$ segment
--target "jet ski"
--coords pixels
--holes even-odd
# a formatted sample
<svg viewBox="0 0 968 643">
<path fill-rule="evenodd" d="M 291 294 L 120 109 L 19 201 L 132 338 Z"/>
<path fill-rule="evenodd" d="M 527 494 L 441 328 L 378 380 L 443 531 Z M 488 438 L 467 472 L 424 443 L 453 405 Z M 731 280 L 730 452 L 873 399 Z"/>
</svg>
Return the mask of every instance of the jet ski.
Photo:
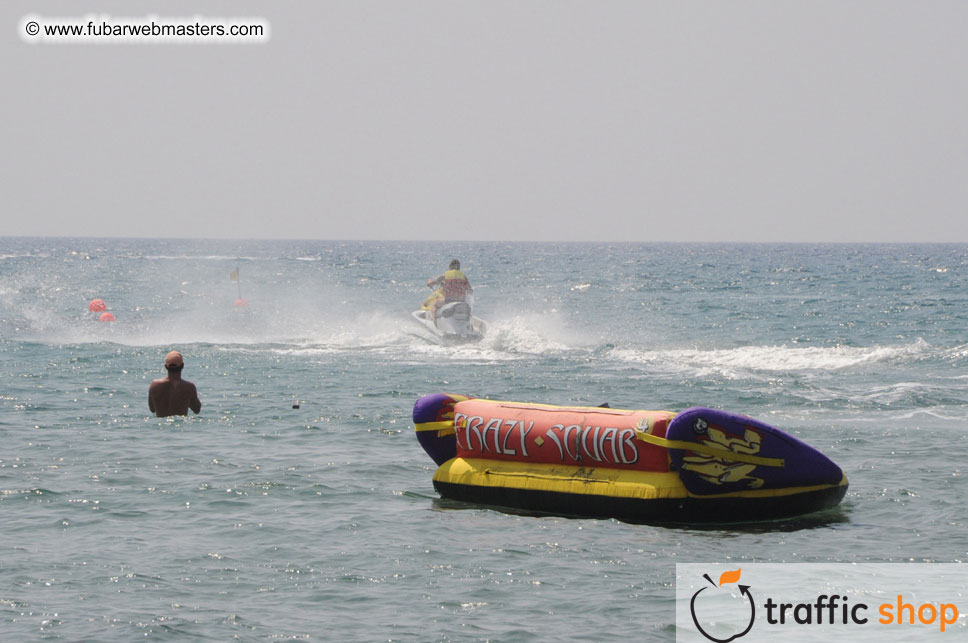
<svg viewBox="0 0 968 643">
<path fill-rule="evenodd" d="M 465 301 L 457 301 L 444 304 L 437 310 L 436 321 L 434 318 L 433 309 L 435 298 L 431 297 L 426 300 L 419 310 L 412 312 L 413 318 L 430 333 L 439 343 L 466 343 L 479 341 L 484 337 L 487 327 L 487 323 L 472 314 L 473 296 L 468 296 Z"/>
</svg>

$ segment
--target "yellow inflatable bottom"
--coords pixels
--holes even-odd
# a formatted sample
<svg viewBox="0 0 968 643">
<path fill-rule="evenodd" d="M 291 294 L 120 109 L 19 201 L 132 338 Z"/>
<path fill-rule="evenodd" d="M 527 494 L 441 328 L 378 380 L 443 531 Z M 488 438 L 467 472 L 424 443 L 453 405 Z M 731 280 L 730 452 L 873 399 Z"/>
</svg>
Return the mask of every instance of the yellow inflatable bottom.
<svg viewBox="0 0 968 643">
<path fill-rule="evenodd" d="M 516 508 L 530 512 L 591 517 L 610 517 L 631 522 L 716 522 L 749 521 L 768 516 L 772 519 L 826 509 L 839 503 L 847 489 L 846 475 L 839 485 L 822 485 L 768 489 L 750 489 L 714 495 L 697 496 L 689 493 L 676 472 L 651 472 L 529 463 L 458 457 L 445 462 L 434 474 L 434 487 L 445 498 L 483 504 Z"/>
</svg>

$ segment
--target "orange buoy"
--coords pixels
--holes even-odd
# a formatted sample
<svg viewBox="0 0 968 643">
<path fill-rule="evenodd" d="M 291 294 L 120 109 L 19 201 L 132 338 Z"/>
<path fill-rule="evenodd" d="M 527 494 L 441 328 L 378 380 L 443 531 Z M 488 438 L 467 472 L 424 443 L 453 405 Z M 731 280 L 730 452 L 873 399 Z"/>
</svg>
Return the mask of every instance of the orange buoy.
<svg viewBox="0 0 968 643">
<path fill-rule="evenodd" d="M 240 308 L 249 306 L 248 301 L 240 297 L 235 300 L 233 305 Z"/>
<path fill-rule="evenodd" d="M 97 298 L 92 300 L 89 304 L 89 310 L 92 312 L 101 312 L 106 310 L 106 305 L 103 299 Z"/>
<path fill-rule="evenodd" d="M 108 322 L 115 321 L 115 316 L 110 312 L 102 312 L 98 319 L 102 322 Z"/>
</svg>

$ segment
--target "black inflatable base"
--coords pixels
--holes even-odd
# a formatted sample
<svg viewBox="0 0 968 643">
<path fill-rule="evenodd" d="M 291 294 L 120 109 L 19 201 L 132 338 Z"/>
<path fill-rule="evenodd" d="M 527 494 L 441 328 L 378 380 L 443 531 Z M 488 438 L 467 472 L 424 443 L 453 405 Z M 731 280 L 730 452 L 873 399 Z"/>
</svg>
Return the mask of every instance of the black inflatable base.
<svg viewBox="0 0 968 643">
<path fill-rule="evenodd" d="M 503 487 L 483 487 L 434 481 L 435 490 L 444 498 L 466 502 L 525 511 L 529 513 L 570 517 L 611 518 L 630 523 L 655 524 L 671 523 L 698 524 L 750 522 L 788 518 L 832 508 L 839 504 L 848 489 L 846 484 L 781 496 L 758 498 L 729 497 L 707 498 L 659 499 L 648 500 L 518 489 Z"/>
</svg>

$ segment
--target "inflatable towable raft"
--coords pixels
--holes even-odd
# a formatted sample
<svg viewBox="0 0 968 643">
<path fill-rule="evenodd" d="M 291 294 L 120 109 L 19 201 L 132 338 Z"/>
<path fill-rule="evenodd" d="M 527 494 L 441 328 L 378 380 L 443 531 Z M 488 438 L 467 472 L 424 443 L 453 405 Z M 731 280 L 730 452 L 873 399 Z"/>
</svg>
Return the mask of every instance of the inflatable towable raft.
<svg viewBox="0 0 968 643">
<path fill-rule="evenodd" d="M 841 469 L 817 450 L 778 429 L 748 417 L 697 406 L 681 412 L 620 410 L 600 407 L 567 407 L 476 399 L 458 395 L 438 394 L 421 397 L 414 406 L 413 418 L 419 442 L 439 467 L 432 478 L 435 489 L 445 498 L 556 515 L 612 518 L 635 523 L 679 522 L 684 523 L 735 522 L 775 519 L 822 510 L 838 505 L 849 485 Z"/>
</svg>

